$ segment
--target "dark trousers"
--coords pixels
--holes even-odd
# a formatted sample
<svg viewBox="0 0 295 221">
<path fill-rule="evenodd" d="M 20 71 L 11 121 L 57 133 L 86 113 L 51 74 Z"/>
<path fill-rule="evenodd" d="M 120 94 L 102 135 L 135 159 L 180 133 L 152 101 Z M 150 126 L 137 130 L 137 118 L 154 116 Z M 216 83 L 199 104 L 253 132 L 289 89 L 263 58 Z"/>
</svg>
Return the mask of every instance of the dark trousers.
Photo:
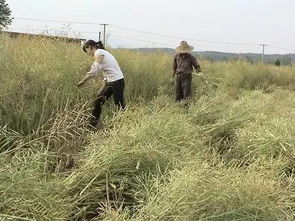
<svg viewBox="0 0 295 221">
<path fill-rule="evenodd" d="M 190 73 L 188 74 L 177 74 L 176 79 L 176 101 L 186 100 L 190 98 L 192 94 L 192 74 Z"/>
<path fill-rule="evenodd" d="M 124 90 L 125 84 L 124 79 L 122 79 L 117 81 L 108 83 L 107 87 L 103 90 L 101 94 L 98 95 L 94 102 L 94 107 L 92 113 L 92 117 L 90 122 L 91 126 L 96 127 L 100 117 L 102 109 L 102 106 L 108 98 L 110 98 L 113 94 L 114 101 L 118 108 L 119 109 L 125 109 L 124 96 Z"/>
</svg>

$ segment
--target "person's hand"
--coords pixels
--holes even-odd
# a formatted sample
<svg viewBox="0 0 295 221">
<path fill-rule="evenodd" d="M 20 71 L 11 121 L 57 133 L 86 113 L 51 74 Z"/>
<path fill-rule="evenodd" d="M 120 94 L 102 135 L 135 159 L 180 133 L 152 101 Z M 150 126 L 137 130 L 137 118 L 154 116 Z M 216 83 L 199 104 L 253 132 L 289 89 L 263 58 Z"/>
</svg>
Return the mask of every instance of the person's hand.
<svg viewBox="0 0 295 221">
<path fill-rule="evenodd" d="M 171 87 L 173 84 L 174 86 L 175 81 L 174 77 L 173 76 L 170 80 Z"/>
<path fill-rule="evenodd" d="M 101 90 L 98 90 L 97 95 L 98 97 L 102 95 L 103 91 L 104 90 L 99 89 Z"/>
<path fill-rule="evenodd" d="M 82 81 L 78 82 L 77 87 L 81 87 L 84 83 L 85 82 Z"/>
<path fill-rule="evenodd" d="M 100 89 L 97 93 L 97 97 L 103 100 L 101 101 L 104 103 L 106 100 L 107 99 L 105 95 L 102 93 L 105 91 Z"/>
</svg>

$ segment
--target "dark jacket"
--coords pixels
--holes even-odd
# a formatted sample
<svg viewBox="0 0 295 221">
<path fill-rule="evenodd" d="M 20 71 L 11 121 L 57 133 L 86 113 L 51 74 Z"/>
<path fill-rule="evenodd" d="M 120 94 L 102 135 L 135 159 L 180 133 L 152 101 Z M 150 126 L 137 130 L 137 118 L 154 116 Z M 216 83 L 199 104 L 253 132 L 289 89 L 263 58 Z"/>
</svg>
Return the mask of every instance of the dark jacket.
<svg viewBox="0 0 295 221">
<path fill-rule="evenodd" d="M 179 54 L 175 55 L 173 63 L 173 70 L 174 74 L 189 74 L 193 72 L 193 69 L 194 67 L 197 72 L 201 72 L 201 70 L 200 66 L 197 61 L 196 57 L 188 53 L 182 54 L 177 53 Z"/>
</svg>

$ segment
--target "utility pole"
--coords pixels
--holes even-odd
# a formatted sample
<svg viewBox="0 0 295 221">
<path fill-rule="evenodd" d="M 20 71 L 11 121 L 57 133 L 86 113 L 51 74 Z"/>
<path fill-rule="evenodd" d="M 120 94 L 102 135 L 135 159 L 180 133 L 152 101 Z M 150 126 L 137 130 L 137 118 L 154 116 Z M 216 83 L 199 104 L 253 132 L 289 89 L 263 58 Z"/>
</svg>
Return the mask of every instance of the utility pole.
<svg viewBox="0 0 295 221">
<path fill-rule="evenodd" d="M 103 32 L 103 43 L 105 47 L 106 39 L 106 26 L 109 24 L 99 24 L 104 27 L 102 28 L 104 29 Z"/>
<path fill-rule="evenodd" d="M 262 45 L 262 64 L 264 64 L 264 60 L 265 48 L 267 45 L 265 44 L 260 44 L 261 47 Z"/>
<path fill-rule="evenodd" d="M 99 30 L 99 41 L 101 41 L 101 32 Z"/>
</svg>

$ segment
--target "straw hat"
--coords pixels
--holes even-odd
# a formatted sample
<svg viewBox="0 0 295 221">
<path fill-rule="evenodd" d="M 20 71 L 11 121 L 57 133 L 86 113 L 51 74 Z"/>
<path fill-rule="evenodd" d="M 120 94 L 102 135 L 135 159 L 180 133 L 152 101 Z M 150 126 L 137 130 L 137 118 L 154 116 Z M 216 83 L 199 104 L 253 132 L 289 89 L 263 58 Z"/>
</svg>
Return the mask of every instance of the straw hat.
<svg viewBox="0 0 295 221">
<path fill-rule="evenodd" d="M 177 52 L 180 53 L 189 53 L 193 51 L 194 47 L 189 45 L 188 45 L 187 41 L 181 41 L 180 44 L 176 49 Z"/>
</svg>

